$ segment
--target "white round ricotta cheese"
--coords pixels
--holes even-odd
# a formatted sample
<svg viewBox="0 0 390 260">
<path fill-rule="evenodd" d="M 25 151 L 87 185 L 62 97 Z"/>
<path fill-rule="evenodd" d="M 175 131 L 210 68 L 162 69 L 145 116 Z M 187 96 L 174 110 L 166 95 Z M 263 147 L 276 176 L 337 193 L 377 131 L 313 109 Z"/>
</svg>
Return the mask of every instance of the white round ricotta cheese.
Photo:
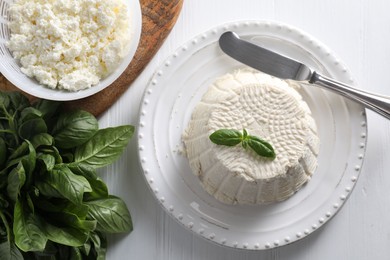
<svg viewBox="0 0 390 260">
<path fill-rule="evenodd" d="M 302 99 L 301 95 L 288 83 L 260 72 L 245 68 L 223 76 L 217 79 L 209 88 L 193 111 L 192 117 L 183 137 L 187 155 L 193 173 L 197 175 L 206 191 L 222 202 L 230 204 L 266 204 L 287 199 L 302 187 L 310 178 L 317 166 L 317 157 L 319 150 L 319 139 L 315 122 L 308 106 Z M 212 143 L 209 138 L 210 134 L 219 129 L 247 130 L 248 134 L 258 136 L 272 145 L 277 157 L 273 160 L 258 155 L 250 149 L 245 149 L 240 145 L 229 147 Z"/>
</svg>

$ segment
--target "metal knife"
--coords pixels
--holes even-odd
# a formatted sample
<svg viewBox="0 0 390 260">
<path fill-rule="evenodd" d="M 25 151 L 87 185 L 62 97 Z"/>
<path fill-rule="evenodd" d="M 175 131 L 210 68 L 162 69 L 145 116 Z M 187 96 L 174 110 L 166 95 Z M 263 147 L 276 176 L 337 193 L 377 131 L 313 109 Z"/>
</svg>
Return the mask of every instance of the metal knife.
<svg viewBox="0 0 390 260">
<path fill-rule="evenodd" d="M 274 52 L 244 40 L 239 37 L 236 33 L 228 31 L 221 35 L 219 41 L 219 45 L 224 52 L 233 58 L 240 62 L 265 73 L 283 79 L 290 79 L 298 81 L 303 81 L 318 85 L 322 87 L 333 91 L 345 97 L 357 102 L 387 118 L 390 119 L 390 97 L 364 91 L 322 75 L 301 62 L 297 61 Z"/>
</svg>

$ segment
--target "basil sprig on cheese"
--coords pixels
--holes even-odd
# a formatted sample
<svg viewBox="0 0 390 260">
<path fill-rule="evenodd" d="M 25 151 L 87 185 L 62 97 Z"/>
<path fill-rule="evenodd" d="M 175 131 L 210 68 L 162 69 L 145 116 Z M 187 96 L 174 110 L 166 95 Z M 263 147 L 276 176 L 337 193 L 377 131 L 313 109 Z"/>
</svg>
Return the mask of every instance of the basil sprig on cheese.
<svg viewBox="0 0 390 260">
<path fill-rule="evenodd" d="M 274 159 L 276 155 L 272 145 L 267 142 L 256 136 L 248 135 L 246 129 L 243 129 L 242 134 L 240 131 L 233 129 L 219 129 L 211 134 L 209 137 L 212 142 L 218 145 L 232 146 L 236 146 L 236 145 L 241 143 L 242 147 L 246 149 L 249 147 L 254 151 L 260 156 L 269 158 Z"/>
</svg>

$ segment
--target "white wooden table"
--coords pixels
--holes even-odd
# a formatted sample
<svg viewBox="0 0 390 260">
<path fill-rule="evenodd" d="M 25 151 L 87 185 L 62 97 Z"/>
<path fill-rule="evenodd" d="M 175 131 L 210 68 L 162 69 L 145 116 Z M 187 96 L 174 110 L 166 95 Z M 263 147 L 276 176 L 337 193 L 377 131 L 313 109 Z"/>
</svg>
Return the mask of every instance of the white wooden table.
<svg viewBox="0 0 390 260">
<path fill-rule="evenodd" d="M 109 186 L 111 192 L 123 198 L 129 206 L 134 221 L 134 231 L 126 236 L 117 235 L 109 237 L 108 259 L 219 259 L 223 260 L 236 259 L 315 259 L 319 260 L 338 259 L 390 259 L 390 125 L 388 121 L 373 113 L 368 111 L 368 139 L 367 150 L 361 174 L 357 184 L 345 205 L 335 217 L 320 229 L 301 241 L 276 249 L 265 251 L 245 251 L 222 247 L 211 243 L 185 229 L 168 215 L 156 201 L 146 184 L 138 161 L 136 138 L 133 138 L 122 158 L 102 173 Z M 311 0 L 185 0 L 181 15 L 165 43 L 148 66 L 119 101 L 99 119 L 101 126 L 128 124 L 137 125 L 140 102 L 145 88 L 151 76 L 161 62 L 185 42 L 216 25 L 236 20 L 276 20 L 295 26 L 310 34 L 329 47 L 348 67 L 361 88 L 390 96 L 390 85 L 388 78 L 390 71 L 390 2 L 386 0 L 360 0 L 356 1 L 338 0 L 315 1 Z"/>
</svg>

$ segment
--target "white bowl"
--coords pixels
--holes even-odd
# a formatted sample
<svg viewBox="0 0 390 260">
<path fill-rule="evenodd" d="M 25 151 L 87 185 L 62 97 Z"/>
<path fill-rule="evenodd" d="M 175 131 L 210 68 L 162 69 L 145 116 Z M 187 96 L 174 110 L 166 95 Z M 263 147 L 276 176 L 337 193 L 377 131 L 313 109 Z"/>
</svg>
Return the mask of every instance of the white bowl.
<svg viewBox="0 0 390 260">
<path fill-rule="evenodd" d="M 9 17 L 8 9 L 13 0 L 0 0 L 0 71 L 10 82 L 21 90 L 36 97 L 45 99 L 63 101 L 80 99 L 94 94 L 102 90 L 112 84 L 125 70 L 131 61 L 139 44 L 142 24 L 141 8 L 138 0 L 129 0 L 123 1 L 128 7 L 130 14 L 131 25 L 130 23 L 131 38 L 130 49 L 127 55 L 123 59 L 116 70 L 103 79 L 97 84 L 88 89 L 72 92 L 64 90 L 51 89 L 40 84 L 33 78 L 28 77 L 21 71 L 19 62 L 13 58 L 11 53 L 6 46 L 6 43 L 9 39 L 10 35 L 10 31 L 8 27 Z"/>
</svg>

